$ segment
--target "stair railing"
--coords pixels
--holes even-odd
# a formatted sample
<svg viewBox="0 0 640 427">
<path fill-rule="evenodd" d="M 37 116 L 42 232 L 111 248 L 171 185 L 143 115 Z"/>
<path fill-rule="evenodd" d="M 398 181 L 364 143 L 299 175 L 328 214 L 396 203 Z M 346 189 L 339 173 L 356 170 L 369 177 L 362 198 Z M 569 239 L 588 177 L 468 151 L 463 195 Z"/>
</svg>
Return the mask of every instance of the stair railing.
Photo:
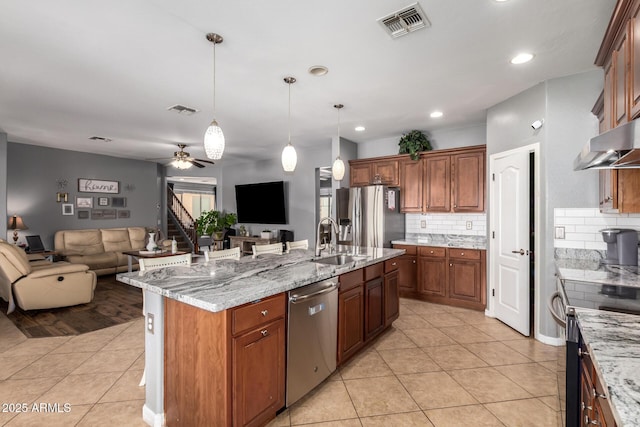
<svg viewBox="0 0 640 427">
<path fill-rule="evenodd" d="M 199 252 L 197 237 L 197 222 L 191 215 L 181 202 L 180 200 L 169 186 L 167 186 L 167 202 L 168 208 L 173 214 L 177 221 L 177 225 L 181 228 L 184 234 L 190 241 L 194 249 L 195 254 Z"/>
</svg>

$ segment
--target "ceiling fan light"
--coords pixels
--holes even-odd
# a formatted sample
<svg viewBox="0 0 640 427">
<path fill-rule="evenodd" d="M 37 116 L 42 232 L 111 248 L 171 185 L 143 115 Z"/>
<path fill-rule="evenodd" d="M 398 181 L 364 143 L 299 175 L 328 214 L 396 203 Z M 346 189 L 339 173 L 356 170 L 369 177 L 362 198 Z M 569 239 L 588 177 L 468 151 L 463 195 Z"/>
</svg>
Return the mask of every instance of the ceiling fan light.
<svg viewBox="0 0 640 427">
<path fill-rule="evenodd" d="M 206 154 L 209 159 L 216 160 L 220 160 L 223 154 L 225 146 L 225 140 L 224 135 L 222 130 L 219 126 L 216 120 L 214 119 L 209 126 L 206 131 L 204 137 L 204 146 Z"/>
<path fill-rule="evenodd" d="M 192 163 L 186 160 L 182 159 L 176 159 L 170 164 L 176 168 L 181 170 L 185 170 L 190 168 L 194 165 Z"/>
<path fill-rule="evenodd" d="M 294 172 L 297 162 L 297 156 L 295 148 L 289 143 L 283 150 L 281 159 L 283 168 L 285 172 Z"/>
<path fill-rule="evenodd" d="M 332 166 L 332 171 L 333 179 L 339 181 L 343 179 L 345 174 L 345 165 L 343 160 L 342 160 L 339 155 L 334 162 Z"/>
</svg>

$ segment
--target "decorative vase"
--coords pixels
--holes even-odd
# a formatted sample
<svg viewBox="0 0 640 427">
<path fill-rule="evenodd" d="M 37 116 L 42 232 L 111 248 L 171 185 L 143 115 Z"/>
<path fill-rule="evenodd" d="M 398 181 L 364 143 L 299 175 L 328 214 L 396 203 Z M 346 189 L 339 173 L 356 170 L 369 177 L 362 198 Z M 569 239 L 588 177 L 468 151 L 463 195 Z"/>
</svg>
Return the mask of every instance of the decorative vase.
<svg viewBox="0 0 640 427">
<path fill-rule="evenodd" d="M 264 232 L 261 232 L 261 238 L 264 239 L 270 239 L 272 235 L 271 232 L 266 231 L 262 231 Z"/>
<path fill-rule="evenodd" d="M 219 232 L 214 232 L 212 236 L 213 236 L 213 239 L 218 241 L 223 240 L 224 235 L 224 231 L 217 231 Z"/>
<path fill-rule="evenodd" d="M 153 232 L 149 232 L 149 237 L 148 242 L 146 246 L 146 249 L 149 251 L 154 251 L 156 247 L 155 238 L 155 233 Z"/>
</svg>

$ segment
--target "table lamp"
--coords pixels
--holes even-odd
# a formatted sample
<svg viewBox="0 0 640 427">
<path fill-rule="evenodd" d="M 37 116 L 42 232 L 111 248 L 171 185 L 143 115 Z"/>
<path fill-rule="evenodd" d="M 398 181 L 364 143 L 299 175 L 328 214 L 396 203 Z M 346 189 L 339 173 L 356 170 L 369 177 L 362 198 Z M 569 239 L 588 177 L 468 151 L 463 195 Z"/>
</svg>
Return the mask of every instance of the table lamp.
<svg viewBox="0 0 640 427">
<path fill-rule="evenodd" d="M 12 215 L 14 216 L 9 217 L 8 226 L 9 229 L 13 230 L 13 238 L 14 244 L 17 244 L 18 238 L 18 231 L 21 230 L 25 230 L 29 228 L 24 224 L 24 223 L 21 217 L 16 215 Z"/>
</svg>

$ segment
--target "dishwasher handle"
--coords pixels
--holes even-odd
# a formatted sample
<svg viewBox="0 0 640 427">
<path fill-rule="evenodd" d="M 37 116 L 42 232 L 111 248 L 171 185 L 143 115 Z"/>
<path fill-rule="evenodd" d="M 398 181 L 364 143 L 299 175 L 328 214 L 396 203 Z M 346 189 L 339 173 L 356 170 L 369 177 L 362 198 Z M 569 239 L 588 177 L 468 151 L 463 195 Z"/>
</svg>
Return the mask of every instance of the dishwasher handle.
<svg viewBox="0 0 640 427">
<path fill-rule="evenodd" d="M 315 292 L 309 294 L 295 295 L 290 296 L 289 301 L 293 304 L 299 303 L 311 298 L 327 293 L 337 289 L 339 285 L 339 282 L 327 282 L 327 286 Z"/>
</svg>

